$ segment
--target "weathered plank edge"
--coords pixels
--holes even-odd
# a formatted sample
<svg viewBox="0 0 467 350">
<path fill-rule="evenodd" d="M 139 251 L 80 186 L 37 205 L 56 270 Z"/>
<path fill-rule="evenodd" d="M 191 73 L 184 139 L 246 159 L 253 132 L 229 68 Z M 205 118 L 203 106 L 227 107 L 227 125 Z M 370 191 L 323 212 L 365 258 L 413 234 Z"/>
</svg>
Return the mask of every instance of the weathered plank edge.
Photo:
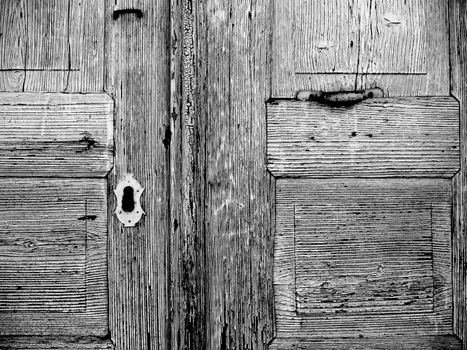
<svg viewBox="0 0 467 350">
<path fill-rule="evenodd" d="M 47 350 L 51 349 L 62 350 L 100 350 L 109 349 L 107 350 L 115 349 L 115 347 L 111 340 L 105 337 L 90 337 L 68 336 L 59 337 L 43 336 L 2 336 L 0 339 L 0 350 L 12 350 L 16 349 L 20 350 Z"/>
<path fill-rule="evenodd" d="M 466 261 L 467 255 L 467 235 L 466 231 L 467 217 L 467 88 L 466 84 L 467 78 L 467 44 L 466 40 L 467 32 L 467 3 L 462 0 L 449 0 L 449 8 L 450 53 L 451 93 L 460 102 L 460 159 L 460 171 L 453 180 L 453 215 L 453 257 L 452 261 L 453 273 L 453 281 L 454 331 L 463 341 L 463 349 L 467 350 L 467 265 Z"/>
<path fill-rule="evenodd" d="M 332 338 L 311 340 L 307 339 L 293 338 L 277 338 L 272 341 L 270 345 L 270 349 L 291 350 L 344 350 L 365 350 L 369 349 L 380 350 L 413 350 L 428 349 L 451 350 L 462 350 L 462 341 L 456 335 L 439 335 L 437 336 L 422 336 L 367 338 Z"/>
<path fill-rule="evenodd" d="M 270 63 L 271 55 L 270 44 L 272 9 L 271 2 L 267 0 L 255 0 L 241 1 L 236 0 L 229 2 L 216 1 L 204 2 L 194 2 L 195 14 L 194 19 L 195 27 L 197 80 L 201 82 L 197 89 L 200 129 L 205 131 L 199 135 L 205 145 L 205 165 L 206 173 L 203 184 L 205 195 L 205 219 L 206 299 L 206 349 L 264 349 L 273 333 L 272 252 L 271 221 L 270 211 L 273 204 L 274 181 L 265 168 L 265 108 L 264 101 L 270 97 L 271 81 Z"/>
</svg>

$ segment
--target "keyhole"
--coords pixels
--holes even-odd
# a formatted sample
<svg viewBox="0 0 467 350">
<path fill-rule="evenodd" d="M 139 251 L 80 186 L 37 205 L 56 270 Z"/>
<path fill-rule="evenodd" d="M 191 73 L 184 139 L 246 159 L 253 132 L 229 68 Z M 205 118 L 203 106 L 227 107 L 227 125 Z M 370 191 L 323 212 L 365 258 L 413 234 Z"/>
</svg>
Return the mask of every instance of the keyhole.
<svg viewBox="0 0 467 350">
<path fill-rule="evenodd" d="M 134 191 L 133 187 L 129 186 L 126 186 L 123 191 L 122 206 L 122 210 L 126 212 L 131 212 L 134 210 L 135 206 L 134 195 Z"/>
</svg>

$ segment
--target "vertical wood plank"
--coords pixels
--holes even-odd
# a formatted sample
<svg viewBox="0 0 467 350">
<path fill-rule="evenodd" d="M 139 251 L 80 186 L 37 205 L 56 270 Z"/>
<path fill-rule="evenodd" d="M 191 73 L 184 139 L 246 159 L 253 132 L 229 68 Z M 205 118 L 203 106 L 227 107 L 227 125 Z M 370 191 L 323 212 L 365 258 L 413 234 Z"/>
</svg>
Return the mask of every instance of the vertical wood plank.
<svg viewBox="0 0 467 350">
<path fill-rule="evenodd" d="M 213 0 L 204 3 L 196 2 L 197 43 L 197 80 L 204 82 L 197 88 L 199 120 L 203 122 L 205 146 L 205 214 L 204 223 L 206 246 L 206 349 L 263 349 L 272 337 L 273 325 L 272 257 L 271 212 L 273 205 L 273 180 L 266 170 L 266 157 L 265 101 L 270 97 L 270 50 L 271 2 L 262 0 L 234 1 L 229 2 Z"/>
<path fill-rule="evenodd" d="M 24 80 L 24 72 L 21 70 L 25 68 L 26 47 L 25 42 L 27 38 L 27 28 L 26 24 L 24 3 L 14 0 L 3 0 L 0 5 L 0 91 L 22 91 Z"/>
<path fill-rule="evenodd" d="M 24 3 L 16 0 L 3 0 L 0 4 L 0 10 L 1 14 L 0 19 L 0 69 L 6 69 L 10 70 L 19 69 L 23 69 L 25 64 L 25 41 L 27 38 L 26 34 L 27 30 L 26 24 Z"/>
<path fill-rule="evenodd" d="M 451 63 L 451 93 L 460 101 L 460 126 L 461 158 L 461 169 L 454 179 L 454 207 L 453 211 L 454 215 L 453 254 L 453 294 L 454 316 L 454 331 L 463 341 L 463 349 L 467 349 L 467 280 L 466 276 L 467 272 L 467 237 L 466 233 L 467 205 L 467 87 L 466 83 L 467 73 L 467 45 L 466 41 L 467 31 L 467 6 L 464 0 L 449 0 L 450 41 Z"/>
<path fill-rule="evenodd" d="M 197 37 L 195 22 L 196 14 L 191 0 L 171 0 L 172 35 L 171 60 L 171 119 L 172 141 L 170 150 L 171 182 L 171 257 L 170 261 L 172 281 L 171 302 L 172 313 L 171 332 L 173 349 L 206 349 L 205 312 L 205 251 L 204 228 L 204 178 L 205 174 L 204 157 L 204 128 L 203 117 L 199 112 L 200 100 L 196 92 L 199 86 L 197 81 L 202 81 L 202 73 L 197 71 L 195 60 L 195 46 L 204 44 Z"/>
<path fill-rule="evenodd" d="M 70 49 L 70 56 L 67 79 L 66 91 L 93 92 L 103 91 L 104 65 L 104 4 L 102 1 L 88 0 L 72 0 L 70 4 Z"/>
<path fill-rule="evenodd" d="M 71 0 L 66 1 L 60 0 L 47 0 L 43 1 L 27 1 L 25 4 L 27 9 L 25 13 L 28 31 L 27 44 L 27 49 L 29 53 L 26 57 L 26 67 L 29 69 L 39 70 L 46 69 L 63 70 L 68 69 L 69 51 L 69 13 L 71 4 Z"/>
<path fill-rule="evenodd" d="M 168 298 L 168 231 L 170 218 L 168 205 L 169 187 L 169 172 L 168 163 L 170 138 L 166 131 L 169 126 L 170 63 L 169 59 L 170 1 L 166 0 L 117 1 L 107 0 L 106 5 L 106 64 L 107 74 L 106 89 L 115 98 L 115 166 L 109 178 L 110 190 L 114 189 L 124 173 L 132 173 L 145 189 L 141 200 L 146 215 L 135 228 L 124 228 L 111 212 L 109 224 L 109 275 L 110 293 L 109 298 L 111 335 L 118 349 L 171 349 L 168 324 L 170 317 Z M 114 9 L 141 9 L 143 17 L 139 18 L 133 14 L 124 14 L 114 21 L 111 17 Z M 115 200 L 111 195 L 110 212 L 115 208 Z"/>
</svg>

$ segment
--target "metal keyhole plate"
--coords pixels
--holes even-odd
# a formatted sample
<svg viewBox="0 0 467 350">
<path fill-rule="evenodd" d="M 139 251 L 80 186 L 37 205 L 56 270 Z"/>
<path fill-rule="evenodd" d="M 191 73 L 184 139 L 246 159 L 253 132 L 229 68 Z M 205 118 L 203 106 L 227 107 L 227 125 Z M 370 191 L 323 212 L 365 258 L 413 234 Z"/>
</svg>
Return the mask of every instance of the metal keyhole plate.
<svg viewBox="0 0 467 350">
<path fill-rule="evenodd" d="M 143 214 L 145 214 L 141 206 L 140 201 L 141 196 L 144 189 L 134 177 L 133 174 L 125 174 L 122 179 L 118 184 L 114 192 L 117 202 L 117 206 L 115 213 L 120 222 L 126 227 L 133 227 L 140 221 Z"/>
</svg>

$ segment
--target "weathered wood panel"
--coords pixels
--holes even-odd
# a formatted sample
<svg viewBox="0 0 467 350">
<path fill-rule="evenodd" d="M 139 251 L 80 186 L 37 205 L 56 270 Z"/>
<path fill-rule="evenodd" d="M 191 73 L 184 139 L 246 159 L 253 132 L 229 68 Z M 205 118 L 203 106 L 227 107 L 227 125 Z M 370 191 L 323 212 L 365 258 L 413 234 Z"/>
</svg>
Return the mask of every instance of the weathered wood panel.
<svg viewBox="0 0 467 350">
<path fill-rule="evenodd" d="M 24 2 L 13 0 L 3 0 L 0 6 L 0 8 L 2 15 L 0 19 L 0 33 L 2 34 L 0 37 L 0 70 L 13 69 L 23 69 L 25 60 L 25 40 L 27 40 L 27 28 L 22 18 L 26 15 L 25 11 Z"/>
<path fill-rule="evenodd" d="M 1 16 L 0 21 L 0 91 L 48 91 L 103 92 L 104 63 L 104 2 L 91 0 L 73 0 L 65 1 L 57 0 L 37 1 L 31 0 L 9 1 L 4 0 L 0 5 Z"/>
<path fill-rule="evenodd" d="M 409 176 L 452 177 L 459 168 L 459 106 L 455 99 L 448 97 L 439 97 L 421 98 L 376 99 L 368 100 L 351 107 L 331 107 L 314 102 L 307 102 L 280 100 L 268 104 L 268 167 L 272 173 L 278 176 L 298 177 L 373 176 Z"/>
<path fill-rule="evenodd" d="M 84 180 L 64 179 L 0 179 L 0 204 L 2 214 L 0 220 L 0 313 L 0 334 L 87 334 L 104 335 L 108 333 L 107 318 L 108 311 L 107 300 L 107 188 L 105 179 Z"/>
<path fill-rule="evenodd" d="M 0 176 L 85 177 L 104 177 L 111 170 L 113 159 L 113 101 L 107 94 L 85 94 L 15 93 L 0 93 Z"/>
<path fill-rule="evenodd" d="M 27 30 L 26 23 L 22 19 L 25 15 L 26 10 L 23 2 L 12 0 L 3 0 L 0 4 L 0 10 L 2 14 L 0 17 L 0 48 L 0 91 L 22 91 L 24 80 L 24 71 L 18 70 L 23 68 L 25 63 L 26 47 L 25 42 L 27 39 Z"/>
<path fill-rule="evenodd" d="M 270 349 L 291 350 L 366 350 L 370 349 L 375 350 L 425 350 L 429 349 L 434 350 L 461 350 L 462 346 L 461 341 L 455 336 L 442 335 L 438 336 L 428 336 L 422 337 L 418 336 L 373 338 L 363 339 L 347 339 L 331 338 L 319 340 L 293 339 L 283 339 L 274 342 Z"/>
<path fill-rule="evenodd" d="M 169 98 L 170 94 L 170 0 L 118 1 L 110 0 L 105 2 L 107 23 L 106 42 L 106 69 L 107 73 L 106 90 L 115 98 L 115 166 L 108 179 L 112 191 L 125 173 L 132 173 L 145 189 L 141 199 L 146 216 L 135 227 L 124 228 L 113 213 L 109 220 L 110 240 L 109 244 L 110 322 L 111 335 L 117 349 L 170 349 L 170 327 L 171 311 L 169 303 L 170 286 L 169 282 L 170 222 L 169 210 L 170 180 L 169 150 L 170 142 Z M 132 14 L 122 14 L 116 21 L 111 18 L 114 9 L 140 9 L 144 15 L 140 18 Z M 112 195 L 108 210 L 115 208 L 115 201 Z"/>
<path fill-rule="evenodd" d="M 25 12 L 22 18 L 26 23 L 28 29 L 26 47 L 28 51 L 26 55 L 26 64 L 27 69 L 36 70 L 67 70 L 70 57 L 69 46 L 70 35 L 69 30 L 69 8 L 71 1 L 56 0 L 36 1 L 24 1 Z M 23 62 L 18 61 L 13 68 L 19 69 Z"/>
<path fill-rule="evenodd" d="M 70 28 L 69 39 L 69 51 L 70 58 L 67 75 L 65 90 L 69 92 L 97 92 L 104 91 L 104 28 L 106 21 L 104 17 L 105 9 L 105 2 L 92 0 L 69 0 L 69 24 Z"/>
<path fill-rule="evenodd" d="M 347 73 L 355 74 L 359 73 L 394 74 L 426 74 L 425 29 L 425 12 L 424 3 L 418 0 L 407 1 L 397 0 L 389 2 L 385 1 L 355 0 L 311 1 L 302 0 L 294 2 L 294 48 L 293 53 L 295 60 L 294 64 L 296 73 Z"/>
<path fill-rule="evenodd" d="M 206 283 L 206 349 L 263 349 L 271 338 L 273 331 L 272 249 L 271 228 L 271 214 L 273 210 L 273 180 L 267 172 L 265 155 L 266 119 L 265 102 L 270 96 L 270 75 L 268 66 L 270 59 L 269 37 L 271 22 L 271 2 L 266 0 L 228 1 L 194 2 L 196 78 L 199 82 L 195 91 L 196 98 L 194 106 L 199 123 L 200 137 L 206 148 L 198 150 L 205 155 L 204 170 L 205 216 L 198 219 L 204 231 L 199 234 L 205 237 L 206 265 L 204 274 Z"/>
<path fill-rule="evenodd" d="M 0 337 L 0 350 L 80 350 L 95 350 L 114 349 L 112 342 L 110 340 L 97 337 L 53 337 L 27 336 L 23 337 L 19 336 L 13 337 Z"/>
<path fill-rule="evenodd" d="M 453 274 L 454 278 L 453 293 L 454 315 L 454 331 L 464 342 L 463 349 L 467 350 L 467 242 L 466 225 L 467 221 L 466 217 L 467 213 L 467 90 L 466 86 L 467 70 L 467 45 L 465 39 L 467 35 L 467 6 L 465 1 L 457 0 L 449 0 L 450 18 L 450 28 L 451 68 L 452 94 L 460 101 L 460 131 L 461 153 L 461 169 L 454 179 L 453 184 L 453 189 L 455 192 L 454 200 L 453 221 L 454 226 L 453 237 Z"/>
<path fill-rule="evenodd" d="M 294 71 L 304 73 L 356 73 L 360 52 L 361 43 L 359 39 L 360 31 L 360 7 L 352 0 L 344 1 L 340 0 L 322 1 L 312 1 L 300 0 L 293 3 L 294 31 L 293 53 L 294 59 Z M 370 38 L 362 37 L 363 41 Z"/>
<path fill-rule="evenodd" d="M 449 59 L 447 9 L 447 2 L 433 0 L 422 2 L 418 0 L 406 1 L 383 1 L 351 0 L 343 2 L 286 0 L 274 2 L 273 52 L 272 67 L 272 97 L 292 98 L 298 90 L 308 89 L 329 91 L 344 90 L 357 90 L 380 86 L 385 92 L 385 96 L 418 96 L 449 95 Z"/>
<path fill-rule="evenodd" d="M 339 202 L 331 200 L 319 201 L 315 198 L 306 205 L 294 205 L 294 216 L 295 281 L 298 313 L 334 313 L 339 312 L 351 314 L 358 313 L 390 313 L 431 312 L 433 308 L 433 268 L 432 264 L 431 203 L 424 203 L 417 201 L 408 203 L 390 202 L 377 205 L 372 201 L 349 201 Z M 450 232 L 450 226 L 446 226 L 444 232 Z M 450 205 L 445 212 L 449 218 Z"/>
<path fill-rule="evenodd" d="M 449 179 L 278 179 L 276 191 L 276 231 L 274 241 L 274 275 L 277 338 L 361 337 L 390 336 L 395 334 L 430 335 L 450 333 L 452 328 L 451 231 L 451 183 Z"/>
</svg>

